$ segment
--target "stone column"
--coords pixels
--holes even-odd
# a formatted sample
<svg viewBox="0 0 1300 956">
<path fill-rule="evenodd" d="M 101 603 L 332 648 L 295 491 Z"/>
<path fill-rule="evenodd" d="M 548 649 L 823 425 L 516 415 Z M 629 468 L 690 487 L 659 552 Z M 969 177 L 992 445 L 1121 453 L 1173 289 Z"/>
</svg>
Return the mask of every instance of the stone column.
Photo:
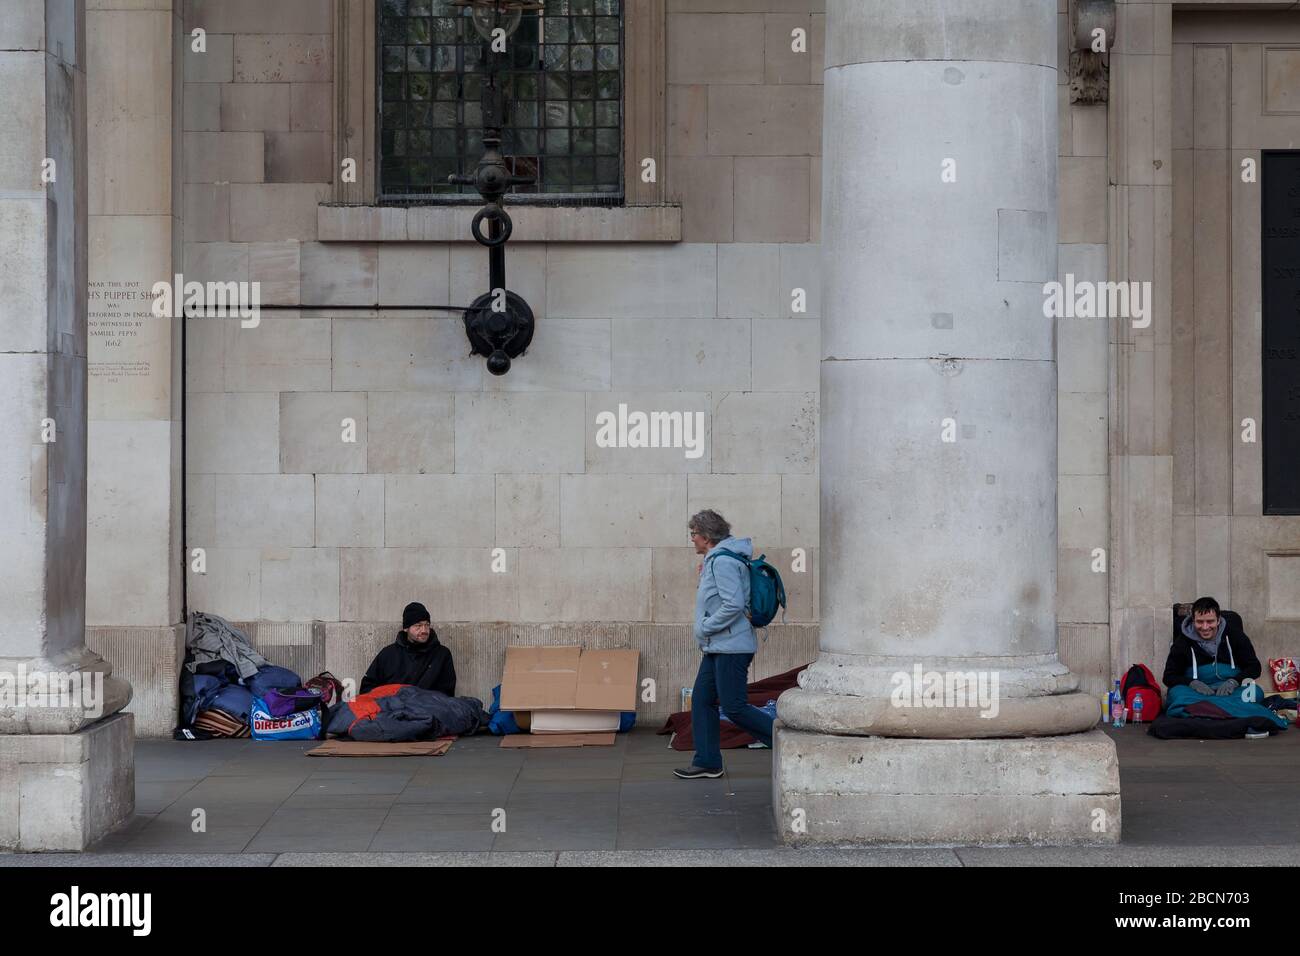
<svg viewBox="0 0 1300 956">
<path fill-rule="evenodd" d="M 1118 773 L 1113 744 L 1097 729 L 1100 707 L 1056 657 L 1056 379 L 1054 321 L 1043 316 L 1043 285 L 1057 277 L 1057 4 L 1050 0 L 827 0 L 823 197 L 823 355 L 821 367 L 821 654 L 781 700 L 774 766 L 774 805 L 780 830 L 789 842 L 1116 842 L 1119 835 Z"/>
<path fill-rule="evenodd" d="M 134 799 L 132 720 L 118 711 L 130 700 L 130 687 L 85 646 L 87 390 L 87 215 L 85 29 L 84 0 L 11 0 L 0 18 L 0 248 L 5 265 L 0 281 L 0 513 L 0 737 L 0 850 L 80 850 L 131 815 Z"/>
</svg>

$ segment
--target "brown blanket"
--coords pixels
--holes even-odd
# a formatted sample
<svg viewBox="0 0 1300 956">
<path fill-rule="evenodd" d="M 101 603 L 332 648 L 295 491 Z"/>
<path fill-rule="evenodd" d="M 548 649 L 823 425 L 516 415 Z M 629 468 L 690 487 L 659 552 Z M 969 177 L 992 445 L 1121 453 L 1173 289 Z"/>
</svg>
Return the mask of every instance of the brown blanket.
<svg viewBox="0 0 1300 956">
<path fill-rule="evenodd" d="M 750 704 L 761 707 L 771 700 L 777 698 L 786 690 L 797 686 L 797 675 L 809 665 L 803 665 L 786 672 L 747 685 L 747 699 Z M 672 748 L 679 751 L 694 751 L 691 711 L 684 711 L 671 714 L 659 734 L 675 734 L 671 741 Z M 756 739 L 732 722 L 722 721 L 720 725 L 720 745 L 722 749 L 733 749 L 746 747 Z M 692 701 L 692 706 L 704 706 L 704 701 Z M 719 704 L 715 699 L 707 705 L 715 707 Z"/>
</svg>

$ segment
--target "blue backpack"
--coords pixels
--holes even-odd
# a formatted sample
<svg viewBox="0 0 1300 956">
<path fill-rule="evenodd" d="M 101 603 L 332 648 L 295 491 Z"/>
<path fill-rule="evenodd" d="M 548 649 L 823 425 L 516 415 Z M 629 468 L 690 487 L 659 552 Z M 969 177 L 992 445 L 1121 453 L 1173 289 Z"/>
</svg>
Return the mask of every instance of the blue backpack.
<svg viewBox="0 0 1300 956">
<path fill-rule="evenodd" d="M 786 596 L 782 580 L 777 569 L 765 560 L 765 554 L 751 560 L 738 553 L 725 549 L 718 549 L 715 555 L 727 555 L 740 561 L 748 567 L 750 575 L 750 597 L 748 613 L 752 625 L 756 628 L 766 627 L 775 617 L 779 606 L 782 613 L 782 623 L 785 623 Z"/>
</svg>

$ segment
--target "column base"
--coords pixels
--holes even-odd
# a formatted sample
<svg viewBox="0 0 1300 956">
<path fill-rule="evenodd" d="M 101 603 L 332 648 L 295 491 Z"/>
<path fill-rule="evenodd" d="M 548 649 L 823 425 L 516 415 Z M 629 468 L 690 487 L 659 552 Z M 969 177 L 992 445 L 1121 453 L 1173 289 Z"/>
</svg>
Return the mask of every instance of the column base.
<svg viewBox="0 0 1300 956">
<path fill-rule="evenodd" d="M 1117 844 L 1120 840 L 1120 787 L 1115 743 L 1100 730 L 1062 736 L 1024 739 L 912 739 L 836 736 L 792 730 L 779 721 L 773 733 L 773 805 L 777 829 L 785 843 L 796 845 L 942 845 L 1017 844 L 1040 845 Z"/>
<path fill-rule="evenodd" d="M 83 851 L 127 820 L 133 814 L 135 789 L 133 715 L 120 712 L 72 734 L 26 735 L 0 735 L 0 851 Z"/>
</svg>

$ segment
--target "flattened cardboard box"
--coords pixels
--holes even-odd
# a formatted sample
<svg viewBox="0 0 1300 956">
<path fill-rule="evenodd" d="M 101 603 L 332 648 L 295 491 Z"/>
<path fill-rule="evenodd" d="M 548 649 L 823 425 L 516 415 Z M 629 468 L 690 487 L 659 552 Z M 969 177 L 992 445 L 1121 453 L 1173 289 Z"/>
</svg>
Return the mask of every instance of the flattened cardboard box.
<svg viewBox="0 0 1300 956">
<path fill-rule="evenodd" d="M 635 711 L 639 651 L 631 649 L 584 649 L 576 646 L 521 647 L 507 646 L 501 694 L 501 709 L 509 711 L 575 710 L 586 711 Z"/>
</svg>

